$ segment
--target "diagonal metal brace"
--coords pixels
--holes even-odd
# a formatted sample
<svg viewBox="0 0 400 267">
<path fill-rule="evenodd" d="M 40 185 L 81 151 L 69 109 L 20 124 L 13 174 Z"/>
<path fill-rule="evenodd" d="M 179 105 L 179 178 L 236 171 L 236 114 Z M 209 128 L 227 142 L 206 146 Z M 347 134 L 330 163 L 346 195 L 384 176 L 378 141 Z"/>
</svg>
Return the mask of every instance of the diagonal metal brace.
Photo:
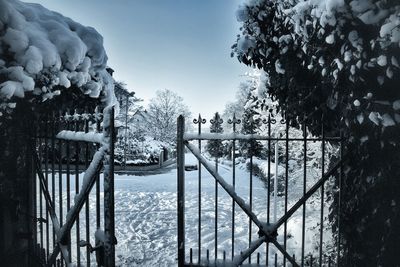
<svg viewBox="0 0 400 267">
<path fill-rule="evenodd" d="M 277 222 L 273 224 L 273 229 L 274 227 L 275 231 L 291 217 L 308 199 L 326 182 L 342 165 L 347 159 L 347 155 L 340 160 L 327 172 L 316 182 L 312 188 L 308 190 L 306 194 L 289 209 Z"/>
<path fill-rule="evenodd" d="M 55 211 L 54 204 L 51 198 L 44 175 L 42 171 L 41 164 L 38 156 L 34 148 L 35 147 L 32 147 L 33 151 L 32 153 L 36 171 L 39 177 L 40 185 L 42 189 L 46 201 L 47 211 L 49 212 L 50 218 L 51 218 L 54 230 L 58 238 L 58 236 L 60 228 L 60 224 L 56 214 Z M 58 252 L 61 251 L 63 257 L 66 263 L 67 267 L 71 266 L 71 263 L 68 262 L 68 251 L 66 246 L 61 245 L 61 247 L 57 247 Z"/>
<path fill-rule="evenodd" d="M 97 151 L 93 157 L 93 159 L 85 173 L 79 195 L 77 196 L 77 200 L 68 212 L 66 216 L 66 221 L 63 225 L 58 232 L 57 237 L 57 244 L 56 248 L 53 252 L 49 259 L 48 265 L 51 266 L 55 262 L 57 257 L 60 250 L 59 246 L 67 237 L 75 221 L 79 215 L 79 213 L 84 205 L 86 200 L 89 196 L 90 192 L 96 181 L 96 176 L 101 170 L 103 166 L 102 161 L 106 152 L 106 147 L 103 146 Z"/>
<path fill-rule="evenodd" d="M 226 182 L 223 178 L 215 169 L 215 167 L 210 164 L 201 154 L 197 147 L 193 145 L 186 141 L 185 140 L 185 144 L 192 153 L 209 172 L 224 189 L 246 214 L 259 228 L 259 233 L 261 237 L 265 236 L 266 240 L 271 240 L 276 239 L 277 234 L 275 228 L 269 224 L 262 223 L 255 214 L 251 211 L 249 207 L 242 198 L 238 196 L 233 187 Z M 258 248 L 263 242 L 261 242 L 254 250 Z"/>
</svg>

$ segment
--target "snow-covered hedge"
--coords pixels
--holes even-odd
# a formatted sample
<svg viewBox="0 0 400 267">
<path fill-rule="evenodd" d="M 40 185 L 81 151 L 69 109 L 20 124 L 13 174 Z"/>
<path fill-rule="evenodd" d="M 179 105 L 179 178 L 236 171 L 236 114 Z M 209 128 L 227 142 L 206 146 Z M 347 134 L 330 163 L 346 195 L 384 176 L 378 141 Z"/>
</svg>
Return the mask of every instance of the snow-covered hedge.
<svg viewBox="0 0 400 267">
<path fill-rule="evenodd" d="M 272 83 L 277 82 L 289 88 L 292 82 L 282 78 L 284 74 L 291 75 L 298 64 L 310 72 L 303 79 L 315 78 L 315 82 L 329 82 L 330 86 L 326 86 L 327 100 L 326 107 L 332 110 L 337 110 L 340 102 L 349 102 L 348 111 L 354 115 L 346 119 L 346 124 L 352 124 L 351 120 L 361 124 L 368 121 L 380 127 L 389 127 L 400 123 L 400 96 L 381 88 L 391 86 L 399 74 L 400 68 L 399 62 L 400 30 L 400 5 L 398 1 L 390 0 L 383 1 L 361 0 L 346 1 L 342 0 L 271 1 L 259 0 L 251 0 L 242 5 L 237 12 L 237 19 L 244 24 L 233 50 L 244 63 L 262 68 L 275 76 Z M 309 93 L 319 93 L 314 91 L 309 91 L 297 96 L 299 102 L 305 101 Z M 361 88 L 356 85 L 360 83 L 366 85 Z"/>
<path fill-rule="evenodd" d="M 169 145 L 163 142 L 155 140 L 151 137 L 147 136 L 143 136 L 135 137 L 131 136 L 127 139 L 127 143 L 125 146 L 125 141 L 123 135 L 121 135 L 119 140 L 116 144 L 115 153 L 115 157 L 120 163 L 124 162 L 124 156 L 126 151 L 127 164 L 136 165 L 142 165 L 158 163 L 160 155 L 164 148 L 169 148 Z"/>
<path fill-rule="evenodd" d="M 107 56 L 103 46 L 103 37 L 93 28 L 84 26 L 55 12 L 50 11 L 40 5 L 24 3 L 17 0 L 0 0 L 0 116 L 6 111 L 10 113 L 15 106 L 16 98 L 36 97 L 43 101 L 60 94 L 60 90 L 65 90 L 73 86 L 80 88 L 83 93 L 96 98 L 100 96 L 109 104 L 114 102 L 113 81 L 110 75 L 106 70 Z"/>
<path fill-rule="evenodd" d="M 279 103 L 278 110 L 285 112 L 292 124 L 305 119 L 314 134 L 320 134 L 322 123 L 327 134 L 337 135 L 340 129 L 344 133 L 346 145 L 345 153 L 349 154 L 343 174 L 341 197 L 341 212 L 340 221 L 344 252 L 341 266 L 393 266 L 397 261 L 397 245 L 400 241 L 399 193 L 400 187 L 400 145 L 400 92 L 398 87 L 400 83 L 400 2 L 396 0 L 248 0 L 238 9 L 237 18 L 243 24 L 232 53 L 243 63 L 262 69 L 268 74 L 269 80 L 267 84 L 268 94 Z M 337 195 L 333 204 L 330 208 L 330 216 L 334 221 L 333 230 L 337 229 Z M 260 107 L 265 98 L 260 97 L 253 102 Z"/>
</svg>

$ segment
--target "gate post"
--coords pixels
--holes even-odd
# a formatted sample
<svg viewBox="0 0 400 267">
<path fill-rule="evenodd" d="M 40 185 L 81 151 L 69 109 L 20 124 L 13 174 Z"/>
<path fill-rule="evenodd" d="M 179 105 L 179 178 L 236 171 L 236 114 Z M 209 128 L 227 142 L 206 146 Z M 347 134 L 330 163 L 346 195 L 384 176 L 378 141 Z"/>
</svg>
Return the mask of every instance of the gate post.
<svg viewBox="0 0 400 267">
<path fill-rule="evenodd" d="M 106 241 L 104 245 L 105 253 L 105 267 L 115 267 L 115 246 L 116 242 L 115 233 L 115 224 L 114 201 L 114 144 L 115 140 L 114 117 L 114 107 L 111 107 L 111 109 L 104 112 L 104 116 L 109 116 L 109 127 L 106 131 L 109 139 L 109 148 L 108 155 L 106 155 L 107 160 L 105 161 L 108 165 L 108 167 L 105 163 L 104 180 L 104 209 L 105 223 L 104 227 L 105 231 Z"/>
<path fill-rule="evenodd" d="M 177 122 L 177 196 L 178 230 L 178 266 L 183 267 L 185 260 L 185 228 L 184 207 L 185 202 L 184 181 L 184 170 L 185 160 L 184 141 L 183 137 L 185 128 L 184 116 L 180 115 Z"/>
</svg>

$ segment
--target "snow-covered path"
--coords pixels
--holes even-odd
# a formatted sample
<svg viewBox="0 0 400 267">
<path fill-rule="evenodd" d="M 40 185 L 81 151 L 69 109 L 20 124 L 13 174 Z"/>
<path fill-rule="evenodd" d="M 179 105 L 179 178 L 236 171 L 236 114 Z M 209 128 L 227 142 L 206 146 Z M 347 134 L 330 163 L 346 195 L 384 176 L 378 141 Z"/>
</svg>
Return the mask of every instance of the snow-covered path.
<svg viewBox="0 0 400 267">
<path fill-rule="evenodd" d="M 115 193 L 116 235 L 118 240 L 117 253 L 117 258 L 122 265 L 159 266 L 176 266 L 177 246 L 177 214 L 176 210 L 177 196 L 177 179 L 176 168 L 167 173 L 149 176 L 122 176 L 116 175 L 115 182 Z M 202 174 L 202 221 L 203 247 L 212 250 L 214 243 L 214 213 L 215 199 L 214 194 L 215 181 L 204 168 Z M 197 237 L 198 171 L 186 172 L 185 178 L 186 188 L 186 212 L 187 248 L 193 247 L 195 252 Z M 226 243 L 230 242 L 230 229 L 232 201 L 220 186 L 219 188 L 218 204 L 219 208 L 219 248 L 228 250 Z M 266 199 L 265 190 L 262 183 L 255 177 L 253 182 L 254 198 L 254 207 L 265 207 Z M 248 245 L 244 242 L 240 242 L 240 236 L 248 238 L 248 231 L 240 224 L 247 224 L 248 218 L 238 211 L 237 216 L 238 223 L 235 234 L 239 237 L 238 249 L 243 249 Z M 240 189 L 239 193 L 244 199 L 248 198 L 249 185 L 247 172 L 243 170 L 237 170 L 237 184 Z M 220 174 L 228 179 L 232 176 L 231 169 L 221 165 L 219 169 Z M 186 164 L 194 164 L 196 161 L 192 155 L 186 154 Z"/>
<path fill-rule="evenodd" d="M 121 175 L 115 174 L 115 217 L 116 237 L 118 241 L 116 248 L 116 261 L 118 266 L 177 266 L 177 172 L 175 168 L 167 168 L 164 173 L 145 176 Z M 210 250 L 210 258 L 214 258 L 215 200 L 215 179 L 202 167 L 202 253 L 202 258 L 206 257 L 206 249 Z M 193 258 L 197 260 L 198 250 L 198 171 L 185 171 L 185 177 L 186 245 L 187 257 L 189 248 L 193 248 Z M 218 254 L 220 259 L 225 249 L 228 260 L 231 256 L 231 236 L 232 200 L 224 190 L 219 186 L 218 199 Z M 316 251 L 316 236 L 319 219 L 319 198 L 317 193 L 307 204 L 306 243 L 306 253 Z M 235 255 L 248 248 L 249 224 L 249 219 L 240 208 L 236 205 L 235 220 Z M 267 220 L 267 191 L 263 182 L 258 177 L 253 177 L 253 211 L 262 222 Z M 287 246 L 289 253 L 294 254 L 298 257 L 301 245 L 302 210 L 294 214 L 288 222 L 288 236 Z M 239 164 L 236 168 L 236 193 L 249 204 L 249 172 L 244 168 L 245 164 Z M 302 170 L 298 170 L 299 175 L 290 172 L 289 187 L 289 208 L 302 196 Z M 90 194 L 90 242 L 94 245 L 95 217 L 95 191 Z M 232 180 L 232 168 L 220 164 L 219 172 L 229 184 Z M 84 239 L 85 219 L 85 212 L 80 212 L 80 240 Z M 284 214 L 284 197 L 278 197 L 277 214 L 278 218 Z M 186 154 L 186 163 L 190 165 L 198 163 L 192 154 Z M 261 253 L 261 263 L 265 262 L 265 244 L 256 251 Z M 71 233 L 73 247 L 76 247 L 75 225 Z M 253 226 L 252 235 L 254 241 L 257 237 L 257 227 Z M 81 248 L 81 260 L 85 261 L 85 249 Z M 278 237 L 278 241 L 282 242 L 283 233 L 281 228 Z M 325 247 L 330 239 L 328 233 L 324 239 Z M 63 202 L 66 207 L 66 195 L 64 191 Z M 71 256 L 76 260 L 76 254 L 74 249 Z M 74 179 L 71 179 L 71 188 L 74 188 Z M 58 207 L 58 194 L 56 194 L 56 207 Z M 273 206 L 271 202 L 271 217 L 273 213 Z M 311 181 L 307 184 L 308 189 L 312 185 Z M 71 200 L 75 196 L 71 191 Z M 96 264 L 92 255 L 92 264 Z M 271 170 L 275 170 L 272 162 Z M 270 254 L 271 261 L 274 255 Z M 281 259 L 280 253 L 277 259 Z"/>
</svg>

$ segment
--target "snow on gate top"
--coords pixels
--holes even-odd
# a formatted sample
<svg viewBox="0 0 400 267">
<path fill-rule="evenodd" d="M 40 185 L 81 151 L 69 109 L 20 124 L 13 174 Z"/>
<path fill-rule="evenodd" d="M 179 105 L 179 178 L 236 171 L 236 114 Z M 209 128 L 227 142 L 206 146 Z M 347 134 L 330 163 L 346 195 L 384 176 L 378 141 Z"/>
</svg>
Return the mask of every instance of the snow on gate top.
<svg viewBox="0 0 400 267">
<path fill-rule="evenodd" d="M 41 97 L 43 101 L 60 94 L 59 90 L 75 86 L 80 88 L 84 94 L 96 98 L 100 96 L 105 100 L 107 106 L 116 102 L 113 90 L 114 86 L 112 76 L 106 71 L 107 57 L 103 44 L 103 37 L 93 28 L 84 26 L 58 13 L 49 10 L 38 4 L 23 3 L 17 0 L 0 0 L 0 117 L 6 109 L 15 108 L 14 97 L 23 98 L 27 92 L 31 92 L 35 95 Z"/>
</svg>

